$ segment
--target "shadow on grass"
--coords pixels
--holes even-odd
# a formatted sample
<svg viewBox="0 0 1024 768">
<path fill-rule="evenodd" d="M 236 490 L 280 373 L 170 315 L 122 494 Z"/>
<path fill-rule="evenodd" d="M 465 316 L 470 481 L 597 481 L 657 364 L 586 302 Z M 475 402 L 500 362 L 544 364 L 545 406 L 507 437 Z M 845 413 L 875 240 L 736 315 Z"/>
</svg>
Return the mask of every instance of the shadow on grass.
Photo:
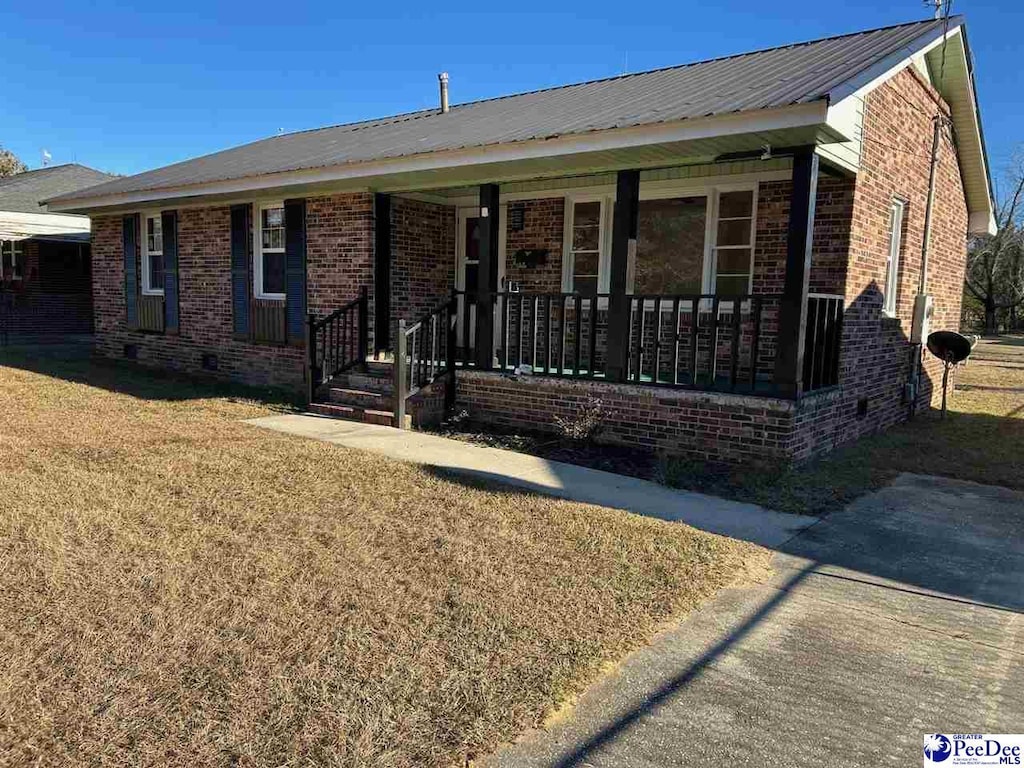
<svg viewBox="0 0 1024 768">
<path fill-rule="evenodd" d="M 179 401 L 214 398 L 256 401 L 274 410 L 289 411 L 301 409 L 302 403 L 298 396 L 283 390 L 249 386 L 207 377 L 162 369 L 148 368 L 137 363 L 94 356 L 89 340 L 79 340 L 72 344 L 16 345 L 0 347 L 0 366 L 11 367 L 148 400 Z"/>
</svg>

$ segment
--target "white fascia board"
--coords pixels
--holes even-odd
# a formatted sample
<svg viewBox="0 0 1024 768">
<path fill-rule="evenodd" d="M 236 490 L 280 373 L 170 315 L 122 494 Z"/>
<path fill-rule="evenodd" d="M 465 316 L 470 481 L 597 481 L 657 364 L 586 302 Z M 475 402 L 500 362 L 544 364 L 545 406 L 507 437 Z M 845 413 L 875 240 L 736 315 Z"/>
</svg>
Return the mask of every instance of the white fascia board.
<svg viewBox="0 0 1024 768">
<path fill-rule="evenodd" d="M 232 180 L 159 189 L 48 201 L 50 210 L 82 212 L 108 207 L 126 206 L 207 195 L 247 193 L 287 186 L 370 179 L 377 176 L 463 167 L 491 163 L 500 163 L 688 141 L 743 134 L 765 132 L 822 125 L 826 122 L 828 107 L 826 100 L 755 112 L 739 113 L 660 124 L 608 130 L 558 138 L 494 145 L 466 150 L 429 153 L 394 159 L 342 165 L 328 168 L 290 171 Z"/>
<path fill-rule="evenodd" d="M 75 215 L 44 213 L 34 213 L 0 210 L 0 223 L 10 230 L 15 228 L 30 235 L 61 234 L 67 234 L 89 232 L 91 225 L 88 217 Z"/>
<path fill-rule="evenodd" d="M 958 50 L 968 74 L 967 80 L 970 102 L 974 107 L 970 112 L 968 126 L 956 125 L 957 136 L 978 146 L 985 167 L 986 193 L 984 201 L 969 200 L 971 223 L 969 228 L 972 234 L 985 233 L 995 226 L 991 184 L 978 114 L 971 62 L 967 58 L 967 46 L 961 23 L 950 26 L 945 35 L 940 31 L 923 35 L 872 67 L 857 75 L 831 92 L 830 97 L 833 105 L 829 111 L 829 126 L 841 130 L 843 126 L 842 116 L 849 112 L 849 103 L 857 98 L 862 99 L 877 87 L 943 43 L 958 38 L 960 44 Z"/>
</svg>

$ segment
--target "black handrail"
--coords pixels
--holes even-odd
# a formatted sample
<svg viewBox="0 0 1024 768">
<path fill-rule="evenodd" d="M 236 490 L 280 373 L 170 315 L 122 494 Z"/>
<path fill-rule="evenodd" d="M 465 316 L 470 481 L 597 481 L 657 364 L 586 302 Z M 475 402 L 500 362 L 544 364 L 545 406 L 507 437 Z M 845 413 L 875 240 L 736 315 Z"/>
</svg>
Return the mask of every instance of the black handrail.
<svg viewBox="0 0 1024 768">
<path fill-rule="evenodd" d="M 424 388 L 446 375 L 450 377 L 445 393 L 445 406 L 448 410 L 454 403 L 455 392 L 456 334 L 458 300 L 454 293 L 448 299 L 432 311 L 426 313 L 413 323 L 408 324 L 403 320 L 398 321 L 395 337 L 394 386 L 394 423 L 397 428 L 404 428 L 408 400 Z"/>
<path fill-rule="evenodd" d="M 335 376 L 359 364 L 365 364 L 368 353 L 368 289 L 363 285 L 359 296 L 322 318 L 310 313 L 307 318 L 307 398 L 310 403 L 314 401 L 317 388 Z"/>
</svg>

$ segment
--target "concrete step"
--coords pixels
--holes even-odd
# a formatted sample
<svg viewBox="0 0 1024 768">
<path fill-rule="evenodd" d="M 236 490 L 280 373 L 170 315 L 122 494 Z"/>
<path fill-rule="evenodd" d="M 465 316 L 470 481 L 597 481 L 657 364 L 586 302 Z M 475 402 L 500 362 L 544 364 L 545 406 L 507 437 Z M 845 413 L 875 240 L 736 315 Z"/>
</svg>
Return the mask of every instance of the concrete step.
<svg viewBox="0 0 1024 768">
<path fill-rule="evenodd" d="M 310 412 L 323 416 L 345 420 L 385 426 L 394 426 L 394 412 L 333 403 L 310 403 L 309 408 Z M 412 425 L 411 416 L 407 415 L 405 419 L 405 429 L 411 429 Z"/>
<path fill-rule="evenodd" d="M 327 385 L 331 387 L 337 386 L 342 388 L 387 394 L 391 394 L 393 390 L 393 382 L 390 375 L 382 376 L 356 371 L 348 371 L 335 377 Z"/>
<path fill-rule="evenodd" d="M 331 385 L 327 388 L 327 398 L 330 403 L 383 411 L 394 411 L 394 399 L 391 392 L 383 392 L 376 390 Z"/>
</svg>

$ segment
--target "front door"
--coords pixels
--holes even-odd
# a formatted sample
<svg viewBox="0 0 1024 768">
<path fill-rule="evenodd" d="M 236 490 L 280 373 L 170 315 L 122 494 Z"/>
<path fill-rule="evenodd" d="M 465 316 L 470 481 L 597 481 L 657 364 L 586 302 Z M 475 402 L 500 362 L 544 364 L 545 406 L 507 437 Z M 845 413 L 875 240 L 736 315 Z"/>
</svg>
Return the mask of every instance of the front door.
<svg viewBox="0 0 1024 768">
<path fill-rule="evenodd" d="M 466 306 L 466 296 L 472 296 L 480 290 L 479 282 L 480 228 L 479 207 L 459 207 L 457 214 L 456 261 L 455 289 L 460 292 L 458 300 L 457 332 L 458 346 L 464 350 L 475 349 L 476 318 L 477 306 L 472 298 Z M 498 282 L 501 287 L 504 282 L 504 238 L 499 236 L 498 273 Z M 504 205 L 499 212 L 499 224 L 503 225 Z M 500 331 L 499 324 L 495 324 L 496 343 Z"/>
</svg>

